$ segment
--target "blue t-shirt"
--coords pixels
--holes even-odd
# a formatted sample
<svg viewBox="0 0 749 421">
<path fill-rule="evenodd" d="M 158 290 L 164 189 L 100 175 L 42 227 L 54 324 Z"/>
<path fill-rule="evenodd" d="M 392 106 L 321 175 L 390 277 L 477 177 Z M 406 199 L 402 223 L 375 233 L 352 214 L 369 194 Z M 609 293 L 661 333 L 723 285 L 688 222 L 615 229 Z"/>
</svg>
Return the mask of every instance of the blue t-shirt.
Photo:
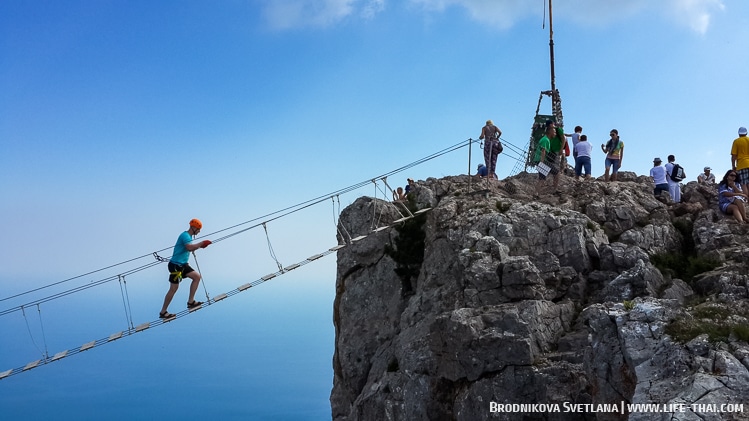
<svg viewBox="0 0 749 421">
<path fill-rule="evenodd" d="M 483 166 L 479 168 L 477 174 L 478 176 L 482 176 L 484 177 L 488 175 L 488 168 L 485 166 Z"/>
<path fill-rule="evenodd" d="M 170 260 L 173 263 L 181 265 L 188 263 L 189 257 L 189 252 L 186 248 L 185 245 L 191 242 L 192 238 L 186 230 L 185 232 L 181 233 L 176 242 L 172 256 Z"/>
</svg>

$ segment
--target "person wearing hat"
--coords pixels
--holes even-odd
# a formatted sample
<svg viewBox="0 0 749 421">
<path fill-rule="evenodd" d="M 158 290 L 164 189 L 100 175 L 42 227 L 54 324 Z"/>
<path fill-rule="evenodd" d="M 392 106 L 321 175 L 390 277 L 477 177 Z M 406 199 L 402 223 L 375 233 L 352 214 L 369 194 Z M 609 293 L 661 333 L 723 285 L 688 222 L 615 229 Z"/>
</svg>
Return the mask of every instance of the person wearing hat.
<svg viewBox="0 0 749 421">
<path fill-rule="evenodd" d="M 477 169 L 477 173 L 476 175 L 482 178 L 485 177 L 487 177 L 488 173 L 488 170 L 486 166 L 482 163 L 478 165 Z"/>
<path fill-rule="evenodd" d="M 176 315 L 168 312 L 168 307 L 178 289 L 180 283 L 184 276 L 191 279 L 187 308 L 190 309 L 198 307 L 203 303 L 194 299 L 196 293 L 201 279 L 201 275 L 188 265 L 189 253 L 201 248 L 204 248 L 211 244 L 211 240 L 206 240 L 196 243 L 192 243 L 194 237 L 199 233 L 202 228 L 202 222 L 196 218 L 189 221 L 189 229 L 180 234 L 173 249 L 173 253 L 168 265 L 170 286 L 164 300 L 163 306 L 159 315 L 160 319 L 167 319 L 175 317 Z"/>
<path fill-rule="evenodd" d="M 669 185 L 666 176 L 666 171 L 665 167 L 661 166 L 662 161 L 659 157 L 655 157 L 653 161 L 654 167 L 650 171 L 650 176 L 653 180 L 655 185 L 654 194 L 658 198 L 662 192 L 669 192 Z"/>
<path fill-rule="evenodd" d="M 496 166 L 498 155 L 502 152 L 503 147 L 499 140 L 502 134 L 502 131 L 494 125 L 490 118 L 482 129 L 479 139 L 485 140 L 484 151 L 484 157 L 486 168 L 487 166 L 488 177 L 495 179 L 498 179 L 496 172 Z"/>
<path fill-rule="evenodd" d="M 734 140 L 731 149 L 731 158 L 732 168 L 738 175 L 738 181 L 743 185 L 749 185 L 749 137 L 747 137 L 747 128 L 741 126 L 738 130 L 739 137 Z"/>
<path fill-rule="evenodd" d="M 714 174 L 711 173 L 711 168 L 709 167 L 705 167 L 704 169 L 704 173 L 698 175 L 697 179 L 698 183 L 703 184 L 714 184 L 715 182 L 715 178 Z"/>
</svg>

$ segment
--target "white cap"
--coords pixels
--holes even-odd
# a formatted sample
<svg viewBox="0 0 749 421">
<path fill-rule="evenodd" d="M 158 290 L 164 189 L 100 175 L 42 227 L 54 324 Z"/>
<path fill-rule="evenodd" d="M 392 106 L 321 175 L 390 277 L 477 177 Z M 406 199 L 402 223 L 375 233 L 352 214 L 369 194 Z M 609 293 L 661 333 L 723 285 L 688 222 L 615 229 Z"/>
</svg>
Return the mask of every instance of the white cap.
<svg viewBox="0 0 749 421">
<path fill-rule="evenodd" d="M 738 134 L 741 135 L 747 135 L 747 128 L 745 127 L 740 127 L 738 130 Z"/>
</svg>

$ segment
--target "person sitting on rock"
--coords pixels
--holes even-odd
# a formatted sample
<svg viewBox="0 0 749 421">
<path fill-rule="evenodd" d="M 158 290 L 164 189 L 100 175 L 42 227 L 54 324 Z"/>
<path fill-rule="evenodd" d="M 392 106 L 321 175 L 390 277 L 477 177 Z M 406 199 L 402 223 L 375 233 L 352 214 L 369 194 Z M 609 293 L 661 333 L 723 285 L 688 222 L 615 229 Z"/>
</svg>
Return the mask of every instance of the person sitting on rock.
<svg viewBox="0 0 749 421">
<path fill-rule="evenodd" d="M 704 172 L 703 173 L 698 175 L 697 179 L 698 183 L 703 184 L 714 184 L 715 182 L 715 178 L 714 174 L 711 173 L 711 169 L 709 166 L 704 168 Z"/>
<path fill-rule="evenodd" d="M 482 163 L 480 163 L 477 168 L 477 173 L 476 175 L 481 178 L 487 177 L 488 175 L 488 168 Z"/>
<path fill-rule="evenodd" d="M 749 198 L 742 188 L 741 184 L 737 181 L 737 172 L 729 169 L 718 186 L 719 209 L 724 213 L 732 215 L 740 223 L 746 222 L 746 214 L 745 203 Z"/>
</svg>

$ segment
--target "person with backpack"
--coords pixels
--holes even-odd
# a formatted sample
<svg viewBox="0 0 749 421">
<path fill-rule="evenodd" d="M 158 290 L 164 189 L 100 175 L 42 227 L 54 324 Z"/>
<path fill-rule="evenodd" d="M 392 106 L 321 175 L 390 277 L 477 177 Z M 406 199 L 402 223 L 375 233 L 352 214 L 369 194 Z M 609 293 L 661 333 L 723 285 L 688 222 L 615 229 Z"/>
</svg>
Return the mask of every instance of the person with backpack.
<svg viewBox="0 0 749 421">
<path fill-rule="evenodd" d="M 498 179 L 496 172 L 496 166 L 498 155 L 503 151 L 503 147 L 499 139 L 502 135 L 502 131 L 494 125 L 491 119 L 489 119 L 483 128 L 479 139 L 485 140 L 484 153 L 485 164 L 487 168 L 489 178 Z"/>
<path fill-rule="evenodd" d="M 680 182 L 687 177 L 683 169 L 679 164 L 675 163 L 675 155 L 668 155 L 668 163 L 665 165 L 667 178 L 669 187 L 669 192 L 674 203 L 680 203 L 681 199 Z"/>
</svg>

